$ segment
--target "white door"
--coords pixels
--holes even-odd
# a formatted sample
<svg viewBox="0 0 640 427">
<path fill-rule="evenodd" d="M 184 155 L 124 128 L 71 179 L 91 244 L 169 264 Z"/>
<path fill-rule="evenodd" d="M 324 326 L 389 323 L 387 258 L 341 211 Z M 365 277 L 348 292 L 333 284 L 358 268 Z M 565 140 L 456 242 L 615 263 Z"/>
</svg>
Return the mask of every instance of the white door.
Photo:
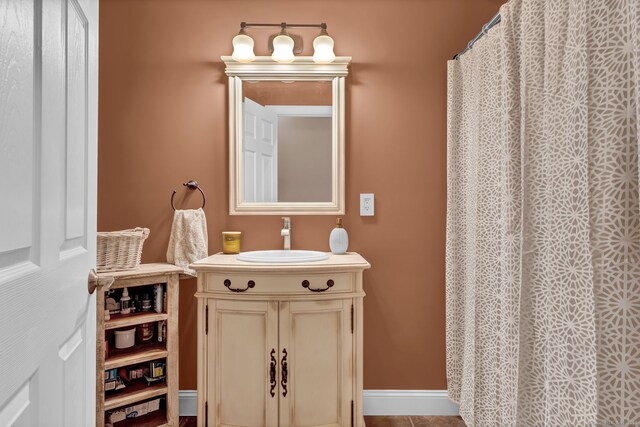
<svg viewBox="0 0 640 427">
<path fill-rule="evenodd" d="M 301 301 L 279 302 L 279 332 L 280 362 L 282 369 L 286 366 L 287 375 L 283 377 L 280 392 L 280 418 L 279 427 L 305 426 L 310 427 L 344 427 L 352 425 L 353 409 L 353 336 L 351 326 L 351 315 L 352 300 Z"/>
<path fill-rule="evenodd" d="M 244 196 L 244 202 L 277 202 L 277 179 L 278 167 L 277 163 L 278 117 L 276 113 L 246 97 L 243 103 L 243 121 L 244 125 L 243 140 Z"/>
<path fill-rule="evenodd" d="M 89 426 L 95 424 L 95 298 L 87 292 L 87 274 L 95 263 L 96 200 L 98 2 L 89 0 L 1 0 L 0 5 L 0 192 L 0 353 L 0 426 Z"/>
</svg>

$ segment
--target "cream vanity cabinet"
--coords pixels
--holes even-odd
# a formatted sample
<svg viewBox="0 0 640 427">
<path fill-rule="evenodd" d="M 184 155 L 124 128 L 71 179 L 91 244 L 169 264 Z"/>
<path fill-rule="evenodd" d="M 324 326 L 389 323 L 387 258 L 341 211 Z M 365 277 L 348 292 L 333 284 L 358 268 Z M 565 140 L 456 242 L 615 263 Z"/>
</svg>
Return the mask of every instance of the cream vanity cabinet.
<svg viewBox="0 0 640 427">
<path fill-rule="evenodd" d="M 302 264 L 260 264 L 237 261 L 234 255 L 217 254 L 191 265 L 198 271 L 197 297 L 198 301 L 198 426 L 288 427 L 293 426 L 364 426 L 362 415 L 362 272 L 371 266 L 359 254 L 351 253 L 345 255 L 332 255 L 328 260 Z"/>
</svg>

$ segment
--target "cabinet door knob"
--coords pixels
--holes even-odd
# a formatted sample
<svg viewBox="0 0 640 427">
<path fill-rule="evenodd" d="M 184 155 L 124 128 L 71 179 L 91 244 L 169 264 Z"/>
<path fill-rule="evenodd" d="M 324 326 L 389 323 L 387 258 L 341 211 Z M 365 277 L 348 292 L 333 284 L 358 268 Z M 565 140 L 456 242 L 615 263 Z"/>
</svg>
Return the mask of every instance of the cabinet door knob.
<svg viewBox="0 0 640 427">
<path fill-rule="evenodd" d="M 308 289 L 309 291 L 316 292 L 322 292 L 326 291 L 332 287 L 334 286 L 334 282 L 332 279 L 328 279 L 326 283 L 326 287 L 324 288 L 311 288 L 310 286 L 310 282 L 307 280 L 303 280 L 302 285 L 302 287 Z"/>
<path fill-rule="evenodd" d="M 246 287 L 244 288 L 232 288 L 231 285 L 231 280 L 225 278 L 224 282 L 224 286 L 231 291 L 236 292 L 244 292 L 251 288 L 255 288 L 255 283 L 253 280 L 249 280 Z"/>
</svg>

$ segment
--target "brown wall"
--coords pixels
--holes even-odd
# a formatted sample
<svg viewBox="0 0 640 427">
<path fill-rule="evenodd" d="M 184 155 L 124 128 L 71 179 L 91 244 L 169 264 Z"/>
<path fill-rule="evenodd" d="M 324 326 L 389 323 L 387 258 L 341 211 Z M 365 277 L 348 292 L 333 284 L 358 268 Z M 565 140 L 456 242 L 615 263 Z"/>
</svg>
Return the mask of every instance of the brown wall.
<svg viewBox="0 0 640 427">
<path fill-rule="evenodd" d="M 323 105 L 328 106 L 332 105 L 332 86 L 331 82 L 324 81 L 320 82 L 298 82 L 285 83 L 278 81 L 261 81 L 256 83 L 247 82 L 243 83 L 243 97 L 247 97 L 263 106 L 268 105 Z"/>
<path fill-rule="evenodd" d="M 99 166 L 98 229 L 109 231 L 143 225 L 153 230 L 144 247 L 143 262 L 164 261 L 172 215 L 168 200 L 173 189 L 180 191 L 175 203 L 182 207 L 199 206 L 200 194 L 187 194 L 180 183 L 196 178 L 207 195 L 206 209 L 210 238 L 210 254 L 221 250 L 220 232 L 227 229 L 243 231 L 243 250 L 281 247 L 281 217 L 232 217 L 228 215 L 227 89 L 224 68 L 218 56 L 231 54 L 231 40 L 239 28 L 239 22 L 326 22 L 336 44 L 336 54 L 354 56 L 347 87 L 346 228 L 350 235 L 350 250 L 360 252 L 374 267 L 365 273 L 364 387 L 368 389 L 446 389 L 444 255 L 446 194 L 446 63 L 497 11 L 502 0 L 188 0 L 100 0 Z M 196 318 L 193 280 L 181 282 L 180 321 L 180 389 L 196 389 Z M 293 217 L 293 247 L 328 250 L 328 239 L 335 217 Z M 359 195 L 363 191 L 376 193 L 376 217 L 359 217 Z M 256 53 L 265 55 L 269 30 L 250 30 L 256 41 Z M 315 31 L 303 31 L 306 54 L 310 54 Z"/>
</svg>

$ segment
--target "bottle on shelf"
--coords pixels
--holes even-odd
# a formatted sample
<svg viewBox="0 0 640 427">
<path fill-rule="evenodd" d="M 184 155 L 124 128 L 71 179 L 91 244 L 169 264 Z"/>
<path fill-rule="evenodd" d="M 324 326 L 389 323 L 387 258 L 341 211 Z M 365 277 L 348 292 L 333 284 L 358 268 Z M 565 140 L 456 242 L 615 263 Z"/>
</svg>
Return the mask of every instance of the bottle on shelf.
<svg viewBox="0 0 640 427">
<path fill-rule="evenodd" d="M 166 320 L 163 320 L 157 323 L 158 327 L 157 335 L 158 339 L 158 342 L 166 342 Z"/>
<path fill-rule="evenodd" d="M 152 305 L 151 300 L 148 293 L 144 293 L 142 298 L 141 307 L 141 311 L 143 312 L 147 312 L 151 311 L 152 307 Z"/>
<path fill-rule="evenodd" d="M 120 299 L 121 310 L 121 314 L 125 315 L 130 314 L 131 310 L 130 308 L 131 300 L 130 296 L 129 295 L 127 287 L 126 286 L 123 290 L 122 295 Z"/>
<path fill-rule="evenodd" d="M 163 284 L 155 284 L 154 287 L 154 310 L 158 313 L 162 313 L 163 311 L 164 296 L 163 298 L 164 291 L 163 288 Z"/>
<path fill-rule="evenodd" d="M 135 293 L 137 294 L 134 294 L 134 298 L 132 304 L 132 310 L 135 306 L 135 311 L 137 312 L 141 312 L 141 304 L 139 296 L 139 293 Z"/>
</svg>

